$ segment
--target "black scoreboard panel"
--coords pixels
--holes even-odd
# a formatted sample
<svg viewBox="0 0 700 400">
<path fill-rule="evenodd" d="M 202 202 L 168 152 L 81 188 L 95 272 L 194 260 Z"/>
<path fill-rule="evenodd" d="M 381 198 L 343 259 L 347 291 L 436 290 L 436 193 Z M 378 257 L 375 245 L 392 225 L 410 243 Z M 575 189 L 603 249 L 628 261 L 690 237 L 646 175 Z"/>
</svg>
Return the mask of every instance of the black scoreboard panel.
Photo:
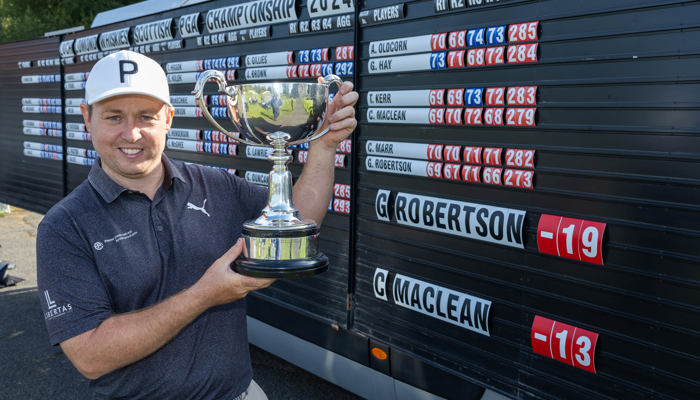
<svg viewBox="0 0 700 400">
<path fill-rule="evenodd" d="M 698 134 L 699 3 L 666 1 L 437 1 L 373 2 L 360 12 L 358 80 L 360 86 L 357 199 L 355 328 L 395 348 L 446 369 L 468 381 L 518 398 L 696 398 L 699 392 L 698 349 L 699 228 Z M 458 393 L 442 386 L 435 393 L 458 399 Z M 377 14 L 385 21 L 368 21 Z"/>
<path fill-rule="evenodd" d="M 700 320 L 699 171 L 700 45 L 700 1 L 633 0 L 572 2 L 548 0 L 454 0 L 337 2 L 292 0 L 279 2 L 213 1 L 55 38 L 0 44 L 2 131 L 0 135 L 0 201 L 43 212 L 86 178 L 96 156 L 79 112 L 87 72 L 99 58 L 122 47 L 142 52 L 160 62 L 167 74 L 176 115 L 165 149 L 171 158 L 218 168 L 265 186 L 270 168 L 266 149 L 235 143 L 204 119 L 191 94 L 198 74 L 205 69 L 223 70 L 229 85 L 266 80 L 312 82 L 331 71 L 354 83 L 360 95 L 357 131 L 337 148 L 334 194 L 321 230 L 321 248 L 331 261 L 329 272 L 310 278 L 283 280 L 248 298 L 250 316 L 449 400 L 478 398 L 486 387 L 513 398 L 580 399 L 634 398 L 692 399 L 700 394 Z M 233 132 L 214 82 L 206 86 L 207 108 L 221 125 Z M 294 146 L 289 167 L 296 180 L 309 153 L 305 146 Z M 378 362 L 368 353 L 372 345 L 388 350 L 389 362 Z M 274 5 L 277 13 L 265 14 L 259 4 Z"/>
<path fill-rule="evenodd" d="M 2 154 L 0 158 L 0 202 L 12 204 L 21 204 L 24 208 L 43 213 L 64 196 L 63 187 L 63 178 L 61 114 L 60 62 L 57 56 L 58 38 L 50 38 L 0 44 L 0 105 L 3 117 L 0 121 L 0 147 Z"/>
<path fill-rule="evenodd" d="M 58 50 L 64 65 L 63 83 L 64 87 L 65 102 L 64 113 L 65 117 L 66 159 L 66 184 L 68 192 L 72 191 L 86 179 L 91 168 L 97 158 L 97 154 L 92 144 L 92 138 L 85 125 L 80 109 L 80 104 L 85 100 L 85 85 L 89 72 L 97 60 L 108 52 L 95 52 L 97 40 L 101 33 L 118 28 L 110 27 L 83 31 L 67 35 L 63 37 Z"/>
</svg>

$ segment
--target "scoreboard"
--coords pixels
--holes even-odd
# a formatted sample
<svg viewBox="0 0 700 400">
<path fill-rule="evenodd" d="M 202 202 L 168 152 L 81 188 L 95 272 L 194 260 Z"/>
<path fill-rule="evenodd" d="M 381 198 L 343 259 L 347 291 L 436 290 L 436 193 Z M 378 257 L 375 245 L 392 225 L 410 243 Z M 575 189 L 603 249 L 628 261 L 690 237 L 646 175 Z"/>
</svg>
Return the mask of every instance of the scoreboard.
<svg viewBox="0 0 700 400">
<path fill-rule="evenodd" d="M 700 1 L 640 0 L 570 2 L 551 0 L 388 0 L 366 1 L 282 0 L 230 1 L 216 0 L 54 37 L 0 45 L 3 110 L 0 201 L 43 212 L 83 181 L 97 158 L 79 111 L 91 65 L 114 50 L 129 49 L 152 56 L 166 71 L 176 118 L 165 145 L 168 157 L 222 170 L 258 185 L 267 186 L 270 148 L 240 144 L 208 123 L 190 93 L 203 70 L 223 71 L 229 84 L 263 81 L 313 82 L 331 73 L 353 82 L 359 94 L 356 132 L 336 148 L 334 193 L 321 229 L 321 250 L 331 258 L 329 272 L 311 278 L 284 280 L 249 297 L 249 316 L 369 369 L 446 399 L 477 399 L 488 390 L 510 398 L 581 399 L 641 398 L 694 399 L 700 395 L 700 288 L 699 129 L 700 86 L 699 29 Z M 226 99 L 210 86 L 203 100 L 216 121 L 231 131 Z M 308 144 L 289 147 L 291 172 L 296 180 L 308 159 Z M 376 396 L 368 386 L 344 385 L 367 399 Z M 262 95 L 255 107 L 270 108 L 269 99 Z M 373 356 L 382 348 L 389 362 Z"/>
<path fill-rule="evenodd" d="M 357 233 L 356 248 L 357 287 L 356 328 L 426 360 L 437 358 L 472 381 L 489 381 L 500 392 L 514 398 L 694 398 L 700 391 L 700 376 L 693 372 L 698 352 L 691 350 L 700 326 L 690 321 L 697 306 L 698 280 L 687 267 L 699 261 L 698 245 L 692 243 L 700 224 L 692 193 L 698 194 L 690 159 L 671 161 L 672 154 L 699 154 L 691 108 L 679 107 L 677 95 L 694 105 L 700 98 L 683 78 L 662 73 L 658 68 L 694 76 L 698 60 L 657 59 L 693 50 L 681 44 L 685 5 L 699 11 L 698 4 L 664 3 L 663 9 L 649 9 L 650 2 L 463 1 L 438 1 L 400 3 L 397 19 L 360 26 L 360 116 L 356 192 Z M 461 329 L 426 313 L 434 292 L 430 284 L 459 292 L 444 304 L 460 311 L 460 295 L 490 301 L 485 335 L 474 334 L 474 324 Z M 651 326 L 661 329 L 660 336 L 640 334 Z M 372 7 L 391 7 L 389 2 L 372 2 Z M 666 316 L 660 309 L 678 311 Z M 446 398 L 462 398 L 454 391 Z"/>
</svg>

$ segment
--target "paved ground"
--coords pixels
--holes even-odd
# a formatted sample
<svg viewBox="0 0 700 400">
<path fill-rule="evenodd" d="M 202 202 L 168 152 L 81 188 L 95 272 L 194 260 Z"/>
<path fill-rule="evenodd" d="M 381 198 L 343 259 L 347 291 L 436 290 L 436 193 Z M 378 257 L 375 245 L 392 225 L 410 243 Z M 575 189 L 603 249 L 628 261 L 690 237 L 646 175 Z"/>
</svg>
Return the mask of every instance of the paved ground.
<svg viewBox="0 0 700 400">
<path fill-rule="evenodd" d="M 90 398 L 87 380 L 76 371 L 58 347 L 51 346 L 45 329 L 36 286 L 36 273 L 35 250 L 36 228 L 43 215 L 12 207 L 11 214 L 0 214 L 0 260 L 8 260 L 16 263 L 16 268 L 9 271 L 9 275 L 25 279 L 15 286 L 0 288 L 0 400 L 32 400 L 36 399 L 71 400 Z M 255 347 L 251 347 L 255 379 L 267 393 L 270 400 L 308 400 L 319 399 L 354 400 L 358 397 Z"/>
</svg>

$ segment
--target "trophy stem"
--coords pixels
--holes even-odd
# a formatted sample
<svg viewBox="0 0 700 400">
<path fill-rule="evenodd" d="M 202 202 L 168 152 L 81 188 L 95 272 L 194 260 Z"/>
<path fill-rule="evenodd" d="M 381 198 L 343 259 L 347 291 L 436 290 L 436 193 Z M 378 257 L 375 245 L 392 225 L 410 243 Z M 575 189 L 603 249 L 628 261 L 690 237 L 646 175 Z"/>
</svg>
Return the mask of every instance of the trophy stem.
<svg viewBox="0 0 700 400">
<path fill-rule="evenodd" d="M 273 170 L 277 172 L 283 172 L 287 170 L 286 166 L 292 157 L 286 151 L 288 140 L 290 137 L 289 135 L 282 132 L 275 132 L 269 136 L 272 140 L 273 150 L 272 154 L 268 157 L 273 163 Z"/>
<path fill-rule="evenodd" d="M 292 177 L 291 172 L 287 169 L 287 165 L 292 158 L 286 151 L 289 135 L 282 132 L 276 132 L 269 135 L 273 146 L 273 153 L 268 157 L 273 163 L 273 167 L 269 175 L 269 194 L 267 207 L 262 211 L 262 215 L 254 222 L 261 225 L 276 229 L 293 228 L 297 228 L 303 224 L 300 219 L 298 210 L 294 206 L 292 200 Z"/>
</svg>

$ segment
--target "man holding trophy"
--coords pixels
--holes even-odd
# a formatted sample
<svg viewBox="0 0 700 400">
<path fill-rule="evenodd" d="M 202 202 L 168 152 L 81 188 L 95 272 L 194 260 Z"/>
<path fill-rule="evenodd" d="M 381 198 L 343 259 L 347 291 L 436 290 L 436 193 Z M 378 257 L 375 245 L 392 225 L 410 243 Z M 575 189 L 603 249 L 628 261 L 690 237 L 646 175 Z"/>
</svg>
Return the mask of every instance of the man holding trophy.
<svg viewBox="0 0 700 400">
<path fill-rule="evenodd" d="M 265 399 L 264 393 L 252 380 L 245 314 L 245 298 L 248 293 L 268 286 L 278 277 L 302 276 L 322 272 L 327 266 L 326 257 L 316 251 L 316 236 L 332 195 L 336 146 L 350 135 L 356 125 L 354 106 L 358 98 L 351 82 L 342 82 L 333 100 L 327 104 L 321 128 L 316 126 L 322 110 L 312 110 L 302 116 L 304 98 L 286 99 L 273 122 L 257 120 L 255 115 L 242 115 L 234 121 L 236 110 L 245 110 L 244 100 L 228 89 L 231 119 L 241 131 L 250 130 L 244 141 L 259 138 L 258 143 L 274 147 L 270 191 L 220 170 L 170 160 L 163 152 L 174 113 L 164 70 L 153 60 L 136 52 L 119 51 L 96 62 L 85 86 L 86 102 L 80 108 L 99 157 L 85 181 L 47 213 L 39 227 L 37 239 L 38 285 L 51 344 L 59 345 L 78 370 L 89 379 L 96 398 Z M 288 144 L 311 140 L 307 163 L 292 189 L 281 150 Z M 280 90 L 280 96 L 327 90 L 328 83 Z M 236 261 L 244 275 L 234 271 L 231 266 Z M 284 266 L 294 266 L 289 274 Z"/>
</svg>

